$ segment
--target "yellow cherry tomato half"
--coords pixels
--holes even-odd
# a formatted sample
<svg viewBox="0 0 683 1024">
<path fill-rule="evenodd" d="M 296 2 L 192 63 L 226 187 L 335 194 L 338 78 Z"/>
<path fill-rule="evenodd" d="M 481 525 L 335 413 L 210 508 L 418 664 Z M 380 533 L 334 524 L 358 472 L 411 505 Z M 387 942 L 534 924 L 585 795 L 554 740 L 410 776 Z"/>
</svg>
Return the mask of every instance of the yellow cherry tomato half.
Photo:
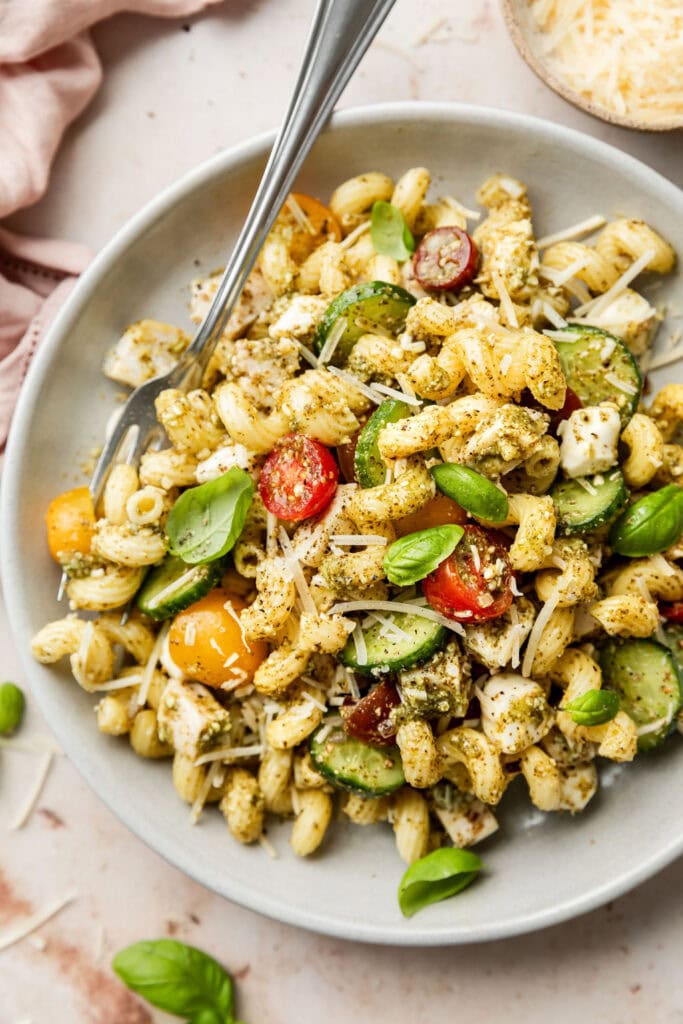
<svg viewBox="0 0 683 1024">
<path fill-rule="evenodd" d="M 220 687 L 226 683 L 238 686 L 251 681 L 256 670 L 268 653 L 268 645 L 261 641 L 245 641 L 239 623 L 239 616 L 246 606 L 243 599 L 220 588 L 216 588 L 177 615 L 173 621 L 169 633 L 169 649 L 172 659 L 187 677 L 210 687 Z"/>
<path fill-rule="evenodd" d="M 415 512 L 398 520 L 394 524 L 397 537 L 401 537 L 411 533 L 427 529 L 431 527 L 451 524 L 464 525 L 467 521 L 467 514 L 461 506 L 447 496 L 437 492 L 424 506 Z"/>
<path fill-rule="evenodd" d="M 89 554 L 95 526 L 95 513 L 91 494 L 87 487 L 80 487 L 65 492 L 54 498 L 49 504 L 46 515 L 47 537 L 49 549 L 52 556 L 57 562 L 64 562 L 76 553 Z"/>
</svg>

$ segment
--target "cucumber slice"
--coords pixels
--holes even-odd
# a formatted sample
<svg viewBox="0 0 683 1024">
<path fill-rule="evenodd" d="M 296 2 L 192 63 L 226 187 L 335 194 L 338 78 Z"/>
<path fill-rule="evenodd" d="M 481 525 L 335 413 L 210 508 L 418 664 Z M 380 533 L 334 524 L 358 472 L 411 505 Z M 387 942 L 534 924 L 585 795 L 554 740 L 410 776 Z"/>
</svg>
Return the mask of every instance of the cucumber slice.
<svg viewBox="0 0 683 1024">
<path fill-rule="evenodd" d="M 663 626 L 663 633 L 664 641 L 669 648 L 676 663 L 679 672 L 679 676 L 683 679 L 683 623 L 666 622 Z"/>
<path fill-rule="evenodd" d="M 408 311 L 416 300 L 409 292 L 399 286 L 380 281 L 375 281 L 352 286 L 341 293 L 329 306 L 318 325 L 314 340 L 315 350 L 319 353 L 331 332 L 340 322 L 345 326 L 330 361 L 334 365 L 343 366 L 358 338 L 365 333 L 372 332 L 378 328 L 396 335 L 403 329 Z"/>
<path fill-rule="evenodd" d="M 445 645 L 449 632 L 447 628 L 425 617 L 408 613 L 388 612 L 384 617 L 390 619 L 397 628 L 396 632 L 387 630 L 383 622 L 376 622 L 363 631 L 367 654 L 365 663 L 359 663 L 355 644 L 351 636 L 338 656 L 339 660 L 348 667 L 362 674 L 374 674 L 411 668 L 426 661 Z"/>
<path fill-rule="evenodd" d="M 591 492 L 577 480 L 566 480 L 555 484 L 550 492 L 557 515 L 557 533 L 566 536 L 584 533 L 598 528 L 611 519 L 626 503 L 628 495 L 623 476 L 620 470 L 613 470 L 606 476 L 600 475 L 591 479 L 581 477 L 594 492 Z"/>
<path fill-rule="evenodd" d="M 407 403 L 394 399 L 388 399 L 379 406 L 366 423 L 358 439 L 354 457 L 354 470 L 356 478 L 363 488 L 378 486 L 385 483 L 387 466 L 379 452 L 378 441 L 379 433 L 386 425 L 407 417 L 411 410 Z"/>
<path fill-rule="evenodd" d="M 137 605 L 142 612 L 157 621 L 168 618 L 183 610 L 204 596 L 219 583 L 225 570 L 226 560 L 221 558 L 206 564 L 189 565 L 180 558 L 168 555 L 163 562 L 148 574 L 137 596 Z"/>
<path fill-rule="evenodd" d="M 397 746 L 379 748 L 371 746 L 347 735 L 341 725 L 331 727 L 324 722 L 311 736 L 309 746 L 312 760 L 318 772 L 336 787 L 363 795 L 377 797 L 388 794 L 401 787 L 405 782 L 400 752 Z"/>
<path fill-rule="evenodd" d="M 616 404 L 619 408 L 623 426 L 627 425 L 637 408 L 642 388 L 642 377 L 636 361 L 622 340 L 596 327 L 570 323 L 559 332 L 567 338 L 554 338 L 567 384 L 580 398 L 584 405 L 595 406 L 606 400 Z"/>
<path fill-rule="evenodd" d="M 650 639 L 634 639 L 623 641 L 611 640 L 603 646 L 600 653 L 600 661 L 603 672 L 605 685 L 619 694 L 621 708 L 633 719 L 639 728 L 650 728 L 638 737 L 638 750 L 647 751 L 660 745 L 667 737 L 683 701 L 680 674 L 671 652 L 666 646 Z"/>
</svg>

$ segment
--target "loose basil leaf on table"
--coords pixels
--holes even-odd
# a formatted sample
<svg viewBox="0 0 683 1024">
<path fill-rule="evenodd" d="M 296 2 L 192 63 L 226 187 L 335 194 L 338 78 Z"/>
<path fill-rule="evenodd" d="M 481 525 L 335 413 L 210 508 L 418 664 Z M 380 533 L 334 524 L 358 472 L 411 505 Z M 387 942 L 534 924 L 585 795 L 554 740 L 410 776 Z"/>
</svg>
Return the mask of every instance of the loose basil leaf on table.
<svg viewBox="0 0 683 1024">
<path fill-rule="evenodd" d="M 613 525 L 609 535 L 610 545 L 616 553 L 630 557 L 639 557 L 655 554 L 665 550 L 674 544 L 680 537 L 683 532 L 683 491 L 676 484 L 670 484 L 638 500 L 627 509 Z"/>
<path fill-rule="evenodd" d="M 503 522 L 508 516 L 508 499 L 506 494 L 497 487 L 486 477 L 468 467 L 454 463 L 444 463 L 432 467 L 431 472 L 438 490 L 459 504 L 467 511 L 478 518 L 493 523 Z"/>
<path fill-rule="evenodd" d="M 166 1012 L 185 1018 L 195 1024 L 234 1024 L 234 1000 L 232 980 L 222 966 L 210 956 L 199 949 L 171 939 L 161 939 L 153 941 L 142 941 L 127 947 L 115 955 L 112 965 L 115 971 L 128 988 L 145 998 L 151 1004 Z"/>
<path fill-rule="evenodd" d="M 386 576 L 391 582 L 401 586 L 409 586 L 423 579 L 451 554 L 463 536 L 463 528 L 458 525 L 442 525 L 408 534 L 389 545 L 383 560 L 383 566 Z"/>
<path fill-rule="evenodd" d="M 458 893 L 468 886 L 476 877 L 483 864 L 479 857 L 470 851 L 452 847 L 444 847 L 434 851 L 412 864 L 405 872 L 399 885 L 398 898 L 400 908 L 404 916 L 411 917 L 418 911 L 431 904 L 445 899 Z"/>
<path fill-rule="evenodd" d="M 613 719 L 619 709 L 620 704 L 618 694 L 610 690 L 591 689 L 560 708 L 571 714 L 572 719 L 576 724 L 584 726 L 594 726 L 603 724 Z"/>
<path fill-rule="evenodd" d="M 254 484 L 248 473 L 236 466 L 216 479 L 185 491 L 174 504 L 167 519 L 166 532 L 170 542 L 170 552 L 192 565 L 209 562 L 224 556 L 234 545 L 242 531 L 254 492 Z"/>
<path fill-rule="evenodd" d="M 373 205 L 371 215 L 371 240 L 376 253 L 389 256 L 400 262 L 406 261 L 415 250 L 415 242 L 411 232 L 399 208 L 385 201 L 376 201 Z"/>
<path fill-rule="evenodd" d="M 7 681 L 0 684 L 0 736 L 13 734 L 19 726 L 24 712 L 25 702 L 23 692 L 15 683 Z"/>
</svg>

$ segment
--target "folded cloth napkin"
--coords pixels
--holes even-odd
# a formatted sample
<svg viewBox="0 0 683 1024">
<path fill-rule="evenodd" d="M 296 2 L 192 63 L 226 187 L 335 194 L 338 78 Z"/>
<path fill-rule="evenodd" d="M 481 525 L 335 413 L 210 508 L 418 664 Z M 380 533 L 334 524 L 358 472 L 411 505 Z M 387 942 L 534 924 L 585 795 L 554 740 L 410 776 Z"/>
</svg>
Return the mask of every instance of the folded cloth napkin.
<svg viewBox="0 0 683 1024">
<path fill-rule="evenodd" d="M 188 16 L 219 0 L 0 0 L 0 218 L 39 200 L 47 186 L 51 164 L 66 127 L 81 113 L 97 89 L 102 77 L 101 65 L 87 30 L 94 23 L 124 10 L 147 15 L 170 17 Z M 71 242 L 25 238 L 0 227 L 0 460 L 3 453 L 16 396 L 32 356 L 49 323 L 91 256 L 85 247 Z"/>
</svg>

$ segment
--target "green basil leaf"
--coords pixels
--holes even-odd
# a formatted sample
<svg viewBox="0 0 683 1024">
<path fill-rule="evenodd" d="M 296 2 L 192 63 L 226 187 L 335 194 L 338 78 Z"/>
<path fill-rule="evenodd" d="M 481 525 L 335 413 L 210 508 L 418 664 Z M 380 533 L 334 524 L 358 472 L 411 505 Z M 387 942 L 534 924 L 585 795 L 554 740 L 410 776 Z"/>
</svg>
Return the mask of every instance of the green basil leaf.
<svg viewBox="0 0 683 1024">
<path fill-rule="evenodd" d="M 436 850 L 412 864 L 406 871 L 401 880 L 398 891 L 399 906 L 404 916 L 409 917 L 429 904 L 440 901 L 458 893 L 468 886 L 476 877 L 483 865 L 479 857 L 470 851 L 452 847 L 445 847 Z"/>
<path fill-rule="evenodd" d="M 443 525 L 408 534 L 389 545 L 383 561 L 384 572 L 390 581 L 401 586 L 408 586 L 422 579 L 431 572 L 452 553 L 462 537 L 464 532 L 462 527 L 457 525 Z"/>
<path fill-rule="evenodd" d="M 166 1012 L 189 1019 L 196 1024 L 232 1024 L 234 1011 L 232 979 L 219 963 L 203 951 L 174 940 L 162 939 L 136 943 L 120 951 L 113 959 L 113 969 L 126 985 L 153 1005 Z"/>
<path fill-rule="evenodd" d="M 166 532 L 170 542 L 170 552 L 192 565 L 213 561 L 225 555 L 234 545 L 242 531 L 254 492 L 254 484 L 248 473 L 238 467 L 234 467 L 216 479 L 185 491 L 177 500 L 170 511 L 166 524 Z"/>
<path fill-rule="evenodd" d="M 593 726 L 602 724 L 613 719 L 619 709 L 620 704 L 618 694 L 612 690 L 590 689 L 561 708 L 562 710 L 570 712 L 572 719 L 576 724 L 584 726 Z"/>
<path fill-rule="evenodd" d="M 473 515 L 488 522 L 503 522 L 508 516 L 508 497 L 486 477 L 468 467 L 453 463 L 444 463 L 432 467 L 431 472 L 439 491 L 455 501 Z"/>
<path fill-rule="evenodd" d="M 12 734 L 19 727 L 23 715 L 25 702 L 22 690 L 12 682 L 5 682 L 0 685 L 0 736 Z"/>
<path fill-rule="evenodd" d="M 665 550 L 676 542 L 683 532 L 683 491 L 674 484 L 670 484 L 638 500 L 627 509 L 614 524 L 609 535 L 610 545 L 616 553 L 630 557 L 640 557 L 658 553 Z"/>
<path fill-rule="evenodd" d="M 385 201 L 376 201 L 373 205 L 371 215 L 371 240 L 374 248 L 377 253 L 389 256 L 400 262 L 407 260 L 415 250 L 415 242 L 411 232 L 399 208 Z"/>
</svg>

